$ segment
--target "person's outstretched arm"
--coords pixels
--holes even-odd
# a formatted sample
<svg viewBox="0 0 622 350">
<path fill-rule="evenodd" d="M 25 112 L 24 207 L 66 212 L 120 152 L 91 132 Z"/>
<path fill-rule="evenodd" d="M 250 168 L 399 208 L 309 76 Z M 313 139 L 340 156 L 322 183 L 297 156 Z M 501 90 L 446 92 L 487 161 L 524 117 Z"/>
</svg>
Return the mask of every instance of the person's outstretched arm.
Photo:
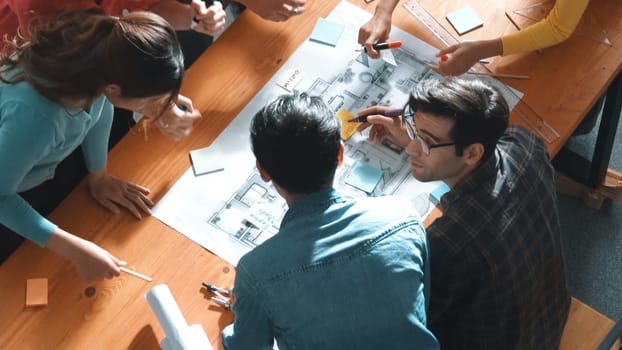
<svg viewBox="0 0 622 350">
<path fill-rule="evenodd" d="M 495 39 L 463 42 L 438 51 L 437 57 L 446 57 L 446 60 L 440 59 L 438 64 L 431 64 L 430 68 L 444 75 L 459 75 L 465 73 L 480 60 L 484 58 L 532 51 L 552 46 L 564 41 L 574 32 L 590 0 L 557 0 L 547 17 L 541 21 L 520 31 Z"/>
<path fill-rule="evenodd" d="M 380 57 L 380 53 L 371 46 L 375 43 L 385 41 L 389 39 L 392 19 L 392 14 L 400 0 L 381 0 L 377 5 L 373 17 L 366 23 L 360 27 L 358 37 L 358 43 L 365 46 L 368 55 L 373 58 L 377 58 Z"/>
<path fill-rule="evenodd" d="M 19 195 L 19 192 L 32 188 L 54 173 L 52 168 L 39 164 L 56 145 L 54 114 L 29 117 L 37 114 L 28 104 L 9 101 L 3 103 L 0 109 L 2 120 L 0 124 L 0 164 L 3 164 L 3 169 L 0 173 L 0 222 L 13 231 L 43 247 L 48 247 L 72 262 L 83 279 L 92 280 L 117 276 L 120 268 L 124 263 L 93 243 L 66 232 L 44 217 Z"/>
</svg>

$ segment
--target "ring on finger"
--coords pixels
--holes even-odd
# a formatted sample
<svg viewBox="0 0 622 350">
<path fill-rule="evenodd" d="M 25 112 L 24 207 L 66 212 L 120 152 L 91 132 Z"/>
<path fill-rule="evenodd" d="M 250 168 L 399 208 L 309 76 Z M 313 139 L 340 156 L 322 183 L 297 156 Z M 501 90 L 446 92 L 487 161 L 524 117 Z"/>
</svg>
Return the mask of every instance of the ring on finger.
<svg viewBox="0 0 622 350">
<path fill-rule="evenodd" d="M 299 14 L 300 10 L 299 7 L 296 6 L 292 8 L 293 15 L 294 14 Z"/>
</svg>

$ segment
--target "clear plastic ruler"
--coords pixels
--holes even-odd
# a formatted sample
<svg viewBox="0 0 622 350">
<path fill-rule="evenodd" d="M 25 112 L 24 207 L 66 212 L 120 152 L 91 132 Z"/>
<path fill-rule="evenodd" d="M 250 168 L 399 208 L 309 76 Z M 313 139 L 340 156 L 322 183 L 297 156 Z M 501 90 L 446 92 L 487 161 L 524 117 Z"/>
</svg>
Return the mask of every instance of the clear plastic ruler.
<svg viewBox="0 0 622 350">
<path fill-rule="evenodd" d="M 404 8 L 408 11 L 415 17 L 438 38 L 445 47 L 453 45 L 461 42 L 457 39 L 449 32 L 420 4 L 415 0 L 409 0 L 403 3 Z"/>
<path fill-rule="evenodd" d="M 514 10 L 513 12 L 520 15 L 530 19 L 534 21 L 534 22 L 538 22 L 547 16 L 547 15 L 553 7 L 556 1 L 542 1 L 544 2 L 539 2 L 525 7 Z"/>
<path fill-rule="evenodd" d="M 523 121 L 547 143 L 551 143 L 560 138 L 559 133 L 542 118 L 526 103 L 516 95 L 515 91 L 504 84 L 499 84 L 505 90 L 504 92 L 515 96 L 518 101 L 512 112 L 519 116 Z M 429 30 L 434 34 L 445 47 L 453 45 L 460 42 L 441 24 L 416 0 L 409 0 L 403 3 L 404 8 L 416 18 Z M 470 69 L 471 71 L 483 73 L 491 73 L 485 65 L 479 63 Z"/>
</svg>

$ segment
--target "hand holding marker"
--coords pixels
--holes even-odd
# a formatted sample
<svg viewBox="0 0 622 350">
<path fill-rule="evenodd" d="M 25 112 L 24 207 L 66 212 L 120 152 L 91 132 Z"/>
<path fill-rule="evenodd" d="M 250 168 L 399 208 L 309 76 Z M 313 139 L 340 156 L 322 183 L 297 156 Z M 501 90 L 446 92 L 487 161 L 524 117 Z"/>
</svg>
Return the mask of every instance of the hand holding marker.
<svg viewBox="0 0 622 350">
<path fill-rule="evenodd" d="M 388 41 L 390 42 L 386 42 L 376 43 L 372 45 L 373 48 L 378 51 L 387 49 L 391 49 L 398 48 L 402 46 L 402 42 L 400 41 Z M 361 51 L 367 52 L 366 48 L 364 47 L 362 49 L 358 49 L 355 51 Z"/>
</svg>

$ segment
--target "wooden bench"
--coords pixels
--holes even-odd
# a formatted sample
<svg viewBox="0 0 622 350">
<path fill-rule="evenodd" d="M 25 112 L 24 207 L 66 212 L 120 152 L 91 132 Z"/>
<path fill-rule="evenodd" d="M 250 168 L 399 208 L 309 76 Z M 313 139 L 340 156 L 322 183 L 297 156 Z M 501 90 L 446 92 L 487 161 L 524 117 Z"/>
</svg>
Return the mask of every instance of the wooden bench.
<svg viewBox="0 0 622 350">
<path fill-rule="evenodd" d="M 573 297 L 571 304 L 568 318 L 563 333 L 560 345 L 559 350 L 594 350 L 598 348 L 601 343 L 606 337 L 615 324 L 614 321 Z M 610 349 L 618 350 L 620 346 L 619 342 Z"/>
</svg>

